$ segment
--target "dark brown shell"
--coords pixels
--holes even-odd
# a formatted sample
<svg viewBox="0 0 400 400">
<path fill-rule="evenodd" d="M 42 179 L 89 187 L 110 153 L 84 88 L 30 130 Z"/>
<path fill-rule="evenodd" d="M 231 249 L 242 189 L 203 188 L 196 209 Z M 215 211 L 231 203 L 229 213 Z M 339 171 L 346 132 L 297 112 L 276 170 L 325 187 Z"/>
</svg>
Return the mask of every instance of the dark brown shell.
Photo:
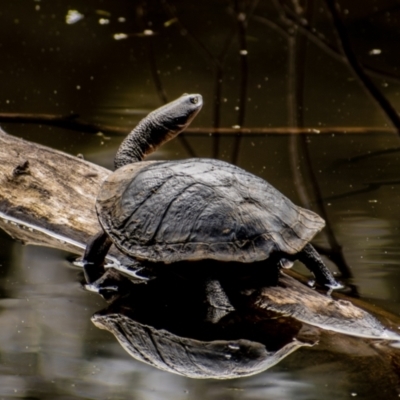
<svg viewBox="0 0 400 400">
<path fill-rule="evenodd" d="M 308 210 L 298 207 L 264 180 L 223 161 L 207 159 L 190 159 L 177 161 L 156 161 L 133 163 L 117 170 L 104 182 L 97 200 L 97 210 L 101 224 L 118 248 L 125 253 L 139 259 L 169 263 L 186 260 L 214 259 L 224 261 L 254 262 L 266 259 L 274 251 L 281 251 L 291 254 L 299 252 L 325 224 L 319 216 Z"/>
</svg>

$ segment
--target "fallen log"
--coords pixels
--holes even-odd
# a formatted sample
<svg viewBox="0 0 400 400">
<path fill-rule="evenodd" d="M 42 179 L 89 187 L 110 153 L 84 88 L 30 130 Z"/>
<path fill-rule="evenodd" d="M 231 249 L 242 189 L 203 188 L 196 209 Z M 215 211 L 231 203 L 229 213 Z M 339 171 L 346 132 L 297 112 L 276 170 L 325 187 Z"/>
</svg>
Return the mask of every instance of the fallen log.
<svg viewBox="0 0 400 400">
<path fill-rule="evenodd" d="M 16 239 L 28 244 L 49 246 L 71 252 L 80 256 L 89 237 L 97 232 L 100 228 L 94 208 L 96 196 L 101 184 L 111 171 L 71 155 L 11 136 L 0 129 L 0 227 Z M 360 336 L 386 339 L 393 336 L 381 323 L 361 308 L 355 306 L 350 302 L 336 301 L 324 293 L 319 293 L 286 274 L 280 278 L 279 286 L 263 288 L 254 299 L 254 305 L 262 309 L 270 309 L 329 330 Z M 387 326 L 398 326 L 398 318 L 387 313 L 374 310 L 376 314 L 380 314 Z M 111 252 L 115 267 L 120 266 L 126 258 L 114 248 Z M 369 305 L 361 302 L 362 307 L 368 311 Z"/>
<path fill-rule="evenodd" d="M 89 236 L 100 229 L 94 209 L 95 198 L 101 182 L 107 177 L 110 171 L 76 157 L 11 136 L 0 130 L 0 212 L 9 219 L 11 226 L 6 230 L 14 233 L 16 238 L 28 244 L 43 244 L 64 249 L 76 253 Z M 27 236 L 13 232 L 13 218 L 27 223 Z M 36 240 L 36 235 L 29 235 L 29 224 L 34 226 L 47 237 Z M 71 239 L 63 244 L 57 236 Z"/>
</svg>

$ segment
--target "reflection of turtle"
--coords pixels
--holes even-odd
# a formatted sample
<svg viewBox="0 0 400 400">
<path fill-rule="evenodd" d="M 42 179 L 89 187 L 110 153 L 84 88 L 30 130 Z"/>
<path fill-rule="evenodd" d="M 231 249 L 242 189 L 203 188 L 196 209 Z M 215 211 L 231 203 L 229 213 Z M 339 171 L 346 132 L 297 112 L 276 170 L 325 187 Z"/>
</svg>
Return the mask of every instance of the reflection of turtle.
<svg viewBox="0 0 400 400">
<path fill-rule="evenodd" d="M 99 328 L 107 330 L 113 334 L 122 346 L 133 358 L 162 370 L 193 378 L 229 379 L 257 374 L 271 367 L 301 347 L 314 345 L 319 339 L 319 330 L 286 316 L 266 310 L 249 307 L 248 296 L 243 296 L 230 286 L 223 288 L 220 282 L 215 280 L 189 280 L 171 273 L 150 281 L 145 285 L 136 285 L 113 270 L 108 270 L 98 282 L 100 286 L 114 284 L 120 287 L 118 294 L 105 309 L 93 315 L 92 322 Z M 225 289 L 234 296 L 237 311 L 231 303 L 225 293 Z M 105 283 L 102 279 L 108 275 Z"/>
<path fill-rule="evenodd" d="M 230 379 L 253 375 L 270 368 L 278 363 L 284 358 L 301 347 L 312 345 L 295 339 L 289 340 L 280 348 L 269 352 L 264 344 L 246 339 L 205 341 L 178 336 L 164 329 L 157 329 L 152 326 L 143 324 L 119 313 L 104 315 L 97 313 L 92 317 L 92 321 L 98 328 L 107 330 L 114 334 L 124 349 L 134 358 L 162 370 L 193 378 Z"/>
<path fill-rule="evenodd" d="M 98 278 L 104 258 L 112 243 L 124 253 L 138 260 L 167 263 L 207 259 L 248 263 L 264 260 L 273 255 L 281 260 L 281 265 L 287 264 L 287 260 L 299 259 L 313 272 L 318 283 L 335 289 L 339 285 L 309 242 L 324 225 L 324 221 L 311 211 L 298 207 L 265 181 L 233 165 L 218 160 L 202 159 L 156 162 L 138 162 L 164 142 L 172 138 L 185 128 L 199 111 L 202 105 L 202 97 L 198 95 L 184 95 L 176 100 L 150 113 L 122 143 L 115 158 L 116 171 L 107 178 L 100 190 L 96 206 L 99 220 L 103 230 L 92 239 L 87 247 L 84 259 L 87 280 L 91 282 Z"/>
</svg>

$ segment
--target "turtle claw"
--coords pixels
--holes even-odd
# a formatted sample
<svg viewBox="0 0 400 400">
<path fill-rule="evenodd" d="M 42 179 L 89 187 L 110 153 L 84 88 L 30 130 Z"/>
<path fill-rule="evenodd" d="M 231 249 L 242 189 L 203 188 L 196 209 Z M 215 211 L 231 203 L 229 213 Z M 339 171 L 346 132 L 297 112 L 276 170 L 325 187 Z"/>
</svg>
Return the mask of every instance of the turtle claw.
<svg viewBox="0 0 400 400">
<path fill-rule="evenodd" d="M 290 260 L 286 258 L 281 258 L 279 261 L 279 263 L 280 267 L 284 269 L 289 269 L 293 267 L 294 261 Z"/>
<path fill-rule="evenodd" d="M 331 281 L 327 282 L 327 281 L 322 282 L 318 282 L 314 280 L 309 280 L 307 283 L 308 286 L 312 288 L 316 288 L 318 285 L 324 289 L 325 290 L 327 290 L 327 294 L 331 294 L 334 290 L 339 290 L 345 288 L 345 285 L 342 284 L 336 281 Z"/>
<path fill-rule="evenodd" d="M 324 286 L 332 290 L 338 290 L 346 288 L 344 287 L 346 286 L 336 281 L 333 282 L 329 283 L 325 283 Z"/>
</svg>

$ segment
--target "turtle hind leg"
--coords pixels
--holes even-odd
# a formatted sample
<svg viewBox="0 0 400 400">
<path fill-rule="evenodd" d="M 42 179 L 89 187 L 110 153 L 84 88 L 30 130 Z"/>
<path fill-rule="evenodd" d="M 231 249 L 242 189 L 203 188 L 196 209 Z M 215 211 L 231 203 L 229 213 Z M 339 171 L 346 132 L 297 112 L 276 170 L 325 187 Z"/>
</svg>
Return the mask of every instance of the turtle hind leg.
<svg viewBox="0 0 400 400">
<path fill-rule="evenodd" d="M 314 275 L 317 283 L 325 287 L 332 289 L 339 289 L 344 286 L 337 282 L 330 270 L 326 266 L 318 253 L 311 244 L 307 244 L 297 255 L 297 259 L 303 263 Z"/>
<path fill-rule="evenodd" d="M 85 252 L 83 259 L 84 269 L 84 273 L 86 281 L 89 284 L 93 283 L 103 275 L 105 271 L 104 265 L 104 261 L 107 254 L 110 248 L 112 243 L 110 239 L 106 233 L 101 231 L 95 235 L 90 238 L 87 244 Z"/>
</svg>

